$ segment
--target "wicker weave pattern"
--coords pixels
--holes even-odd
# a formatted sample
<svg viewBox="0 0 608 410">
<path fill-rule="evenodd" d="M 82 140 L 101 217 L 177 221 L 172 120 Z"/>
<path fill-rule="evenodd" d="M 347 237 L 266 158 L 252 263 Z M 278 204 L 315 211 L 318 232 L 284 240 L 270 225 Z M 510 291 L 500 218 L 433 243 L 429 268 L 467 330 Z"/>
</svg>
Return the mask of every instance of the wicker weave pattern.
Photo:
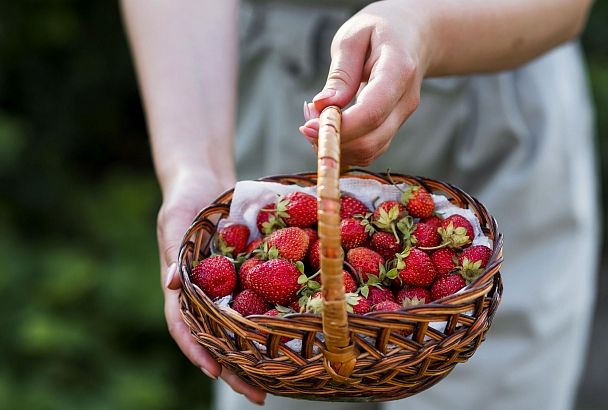
<svg viewBox="0 0 608 410">
<path fill-rule="evenodd" d="M 359 354 L 349 377 L 342 384 L 329 372 L 324 360 L 323 325 L 321 317 L 309 314 L 293 314 L 286 317 L 252 316 L 245 318 L 230 309 L 221 310 L 190 281 L 189 276 L 193 260 L 199 260 L 209 255 L 209 238 L 215 231 L 217 220 L 227 216 L 233 191 L 228 191 L 218 198 L 214 204 L 202 210 L 186 234 L 180 250 L 180 274 L 183 285 L 181 304 L 183 317 L 198 342 L 207 349 L 219 362 L 250 382 L 276 395 L 319 400 L 342 401 L 386 401 L 410 396 L 428 388 L 446 376 L 456 364 L 468 360 L 483 340 L 498 306 L 502 293 L 502 283 L 499 271 L 502 260 L 502 238 L 495 221 L 478 201 L 457 188 L 441 182 L 423 178 L 390 174 L 395 183 L 413 183 L 422 185 L 433 192 L 445 195 L 457 206 L 471 209 L 478 217 L 485 234 L 493 241 L 494 253 L 484 273 L 464 292 L 444 298 L 438 303 L 412 307 L 400 312 L 376 312 L 363 316 L 348 314 L 348 327 L 351 339 Z M 294 175 L 267 177 L 264 181 L 311 186 L 317 185 L 317 176 L 314 172 Z M 390 183 L 386 175 L 370 173 L 362 170 L 350 170 L 341 177 L 373 179 L 386 184 Z M 302 341 L 302 348 L 294 351 L 281 342 L 281 336 Z M 446 322 L 439 331 L 428 325 L 432 322 Z M 404 330 L 413 332 L 411 337 L 401 336 Z"/>
</svg>

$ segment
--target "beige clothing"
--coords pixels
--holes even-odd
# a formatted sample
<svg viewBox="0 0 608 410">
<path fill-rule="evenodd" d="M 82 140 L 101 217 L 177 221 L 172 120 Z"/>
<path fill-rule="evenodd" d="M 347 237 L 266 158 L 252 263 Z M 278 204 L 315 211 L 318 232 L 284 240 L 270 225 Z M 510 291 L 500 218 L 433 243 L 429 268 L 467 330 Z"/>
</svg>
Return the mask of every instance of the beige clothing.
<svg viewBox="0 0 608 410">
<path fill-rule="evenodd" d="M 388 151 L 370 168 L 422 175 L 452 182 L 480 199 L 496 217 L 505 236 L 504 299 L 485 342 L 467 363 L 458 365 L 453 372 L 436 386 L 414 397 L 381 405 L 386 409 L 540 409 L 563 410 L 571 407 L 585 352 L 593 303 L 598 244 L 597 204 L 591 111 L 579 46 L 569 43 L 516 70 L 496 74 L 436 79 L 424 81 L 420 106 L 402 128 Z M 341 3 L 334 7 L 263 3 L 251 8 L 244 6 L 240 112 L 237 139 L 237 160 L 240 179 L 315 169 L 316 160 L 307 141 L 298 134 L 297 127 L 303 123 L 302 103 L 323 88 L 328 64 L 328 46 L 334 32 L 353 11 Z M 274 409 L 374 409 L 376 404 L 331 404 L 268 398 L 267 405 Z M 245 399 L 231 393 L 225 385 L 218 384 L 216 408 L 224 410 L 250 409 Z"/>
</svg>

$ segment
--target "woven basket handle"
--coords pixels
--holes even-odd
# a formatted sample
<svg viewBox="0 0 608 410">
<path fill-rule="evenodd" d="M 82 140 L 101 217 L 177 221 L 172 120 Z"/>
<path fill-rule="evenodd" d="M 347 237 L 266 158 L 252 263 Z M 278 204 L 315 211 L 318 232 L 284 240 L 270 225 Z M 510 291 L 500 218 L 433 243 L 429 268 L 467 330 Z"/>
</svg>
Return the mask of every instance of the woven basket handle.
<svg viewBox="0 0 608 410">
<path fill-rule="evenodd" d="M 324 299 L 322 317 L 323 331 L 325 338 L 324 364 L 326 369 L 334 380 L 341 382 L 347 382 L 354 368 L 358 353 L 351 340 L 348 325 L 343 282 L 343 254 L 340 237 L 340 193 L 339 188 L 340 166 L 340 135 L 341 113 L 340 108 L 333 106 L 329 106 L 323 110 L 320 116 L 320 125 L 318 143 L 318 176 L 317 185 L 318 207 L 318 231 L 320 243 L 321 278 L 323 285 L 323 295 Z"/>
</svg>

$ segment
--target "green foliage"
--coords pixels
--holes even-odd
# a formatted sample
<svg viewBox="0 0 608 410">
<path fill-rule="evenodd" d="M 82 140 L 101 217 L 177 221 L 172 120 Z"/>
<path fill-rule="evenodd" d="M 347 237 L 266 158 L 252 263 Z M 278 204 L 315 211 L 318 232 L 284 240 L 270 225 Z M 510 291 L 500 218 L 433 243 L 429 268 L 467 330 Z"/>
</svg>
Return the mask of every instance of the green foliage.
<svg viewBox="0 0 608 410">
<path fill-rule="evenodd" d="M 153 174 L 138 93 L 116 3 L 98 0 L 65 0 L 49 2 L 23 0 L 3 3 L 0 11 L 0 184 L 2 191 L 0 206 L 0 330 L 0 409 L 130 409 L 207 408 L 211 387 L 199 370 L 190 365 L 169 337 L 163 317 L 155 237 L 155 215 L 161 199 Z M 608 112 L 608 3 L 597 1 L 584 40 L 598 113 Z M 608 146 L 608 116 L 598 115 L 599 144 L 603 153 Z"/>
<path fill-rule="evenodd" d="M 154 224 L 161 198 L 152 169 L 138 93 L 116 3 L 97 1 L 3 2 L 0 14 L 0 182 L 3 191 L 0 203 L 0 311 L 0 409 L 132 409 L 207 408 L 210 396 L 210 385 L 205 376 L 188 362 L 168 335 L 164 321 Z"/>
</svg>

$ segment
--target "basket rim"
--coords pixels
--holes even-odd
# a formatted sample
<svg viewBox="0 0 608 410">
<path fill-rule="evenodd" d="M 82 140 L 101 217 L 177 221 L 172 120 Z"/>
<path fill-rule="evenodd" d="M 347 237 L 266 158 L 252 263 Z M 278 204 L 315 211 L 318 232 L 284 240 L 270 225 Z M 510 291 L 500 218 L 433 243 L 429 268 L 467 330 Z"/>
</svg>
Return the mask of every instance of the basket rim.
<svg viewBox="0 0 608 410">
<path fill-rule="evenodd" d="M 422 320 L 429 320 L 428 315 L 448 316 L 454 314 L 462 314 L 463 307 L 482 296 L 500 288 L 500 292 L 493 292 L 499 297 L 493 302 L 499 304 L 502 291 L 502 282 L 500 271 L 503 260 L 502 252 L 503 238 L 495 219 L 481 202 L 455 185 L 431 178 L 389 172 L 375 172 L 359 168 L 353 168 L 340 174 L 340 178 L 359 178 L 363 176 L 370 177 L 382 183 L 390 183 L 387 177 L 407 180 L 407 183 L 417 183 L 433 193 L 438 191 L 430 187 L 436 184 L 445 187 L 466 199 L 467 203 L 475 205 L 478 209 L 472 209 L 478 219 L 485 235 L 491 234 L 493 249 L 492 255 L 483 273 L 459 292 L 431 302 L 415 306 L 402 307 L 399 311 L 383 312 L 370 312 L 363 315 L 348 313 L 349 323 L 352 318 L 368 318 L 381 321 L 385 323 Z M 185 234 L 180 247 L 178 259 L 178 269 L 181 280 L 181 291 L 192 301 L 204 307 L 208 314 L 225 315 L 228 308 L 220 307 L 194 284 L 190 280 L 187 264 L 183 263 L 185 253 L 189 248 L 191 243 L 189 239 L 196 228 L 201 217 L 207 212 L 222 213 L 221 217 L 228 215 L 231 199 L 225 200 L 235 191 L 233 186 L 221 194 L 210 204 L 199 211 Z M 288 321 L 292 324 L 295 319 L 316 318 L 320 320 L 321 316 L 309 313 L 292 313 L 282 316 L 252 315 L 245 317 L 232 310 L 231 318 L 248 326 L 252 326 L 272 332 L 272 330 L 260 322 L 277 325 Z M 281 174 L 262 177 L 253 181 L 276 182 L 286 185 L 315 186 L 318 173 L 311 171 L 292 174 Z M 487 216 L 486 226 L 482 223 L 478 210 Z M 451 201 L 455 198 L 447 197 Z"/>
</svg>

